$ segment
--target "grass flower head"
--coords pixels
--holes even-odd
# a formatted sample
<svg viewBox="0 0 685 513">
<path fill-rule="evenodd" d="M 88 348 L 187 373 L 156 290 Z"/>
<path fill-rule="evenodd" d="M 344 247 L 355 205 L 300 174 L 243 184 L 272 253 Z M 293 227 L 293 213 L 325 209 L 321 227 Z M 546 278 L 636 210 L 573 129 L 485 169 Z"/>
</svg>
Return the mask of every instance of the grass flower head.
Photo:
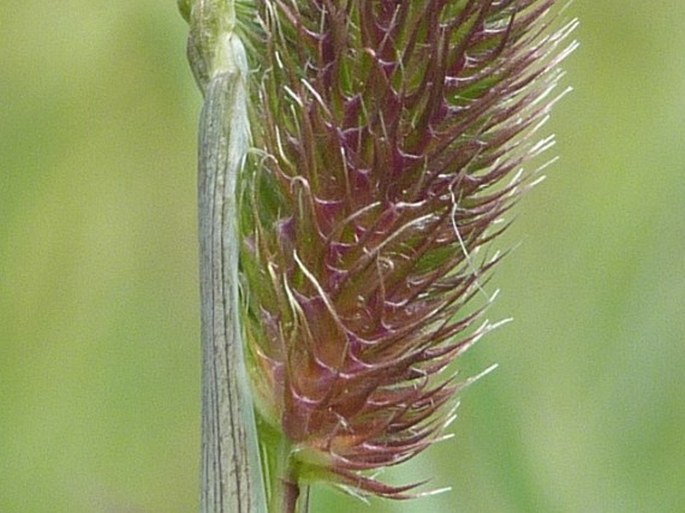
<svg viewBox="0 0 685 513">
<path fill-rule="evenodd" d="M 394 498 L 409 497 L 415 484 L 396 487 L 378 481 L 371 472 L 410 459 L 439 439 L 453 415 L 456 391 L 463 385 L 444 369 L 492 326 L 480 319 L 485 306 L 465 307 L 479 292 L 500 255 L 481 250 L 507 226 L 498 222 L 536 178 L 534 173 L 521 172 L 522 165 L 549 147 L 552 140 L 533 141 L 530 137 L 546 117 L 556 95 L 551 94 L 560 76 L 558 65 L 571 48 L 560 45 L 574 25 L 550 31 L 552 0 L 261 0 L 242 4 L 243 35 L 253 69 L 250 80 L 252 151 L 241 179 L 241 229 L 243 240 L 240 258 L 244 332 L 258 409 L 266 430 L 277 434 L 288 463 L 281 478 L 294 485 L 301 479 L 323 479 L 359 492 Z"/>
</svg>

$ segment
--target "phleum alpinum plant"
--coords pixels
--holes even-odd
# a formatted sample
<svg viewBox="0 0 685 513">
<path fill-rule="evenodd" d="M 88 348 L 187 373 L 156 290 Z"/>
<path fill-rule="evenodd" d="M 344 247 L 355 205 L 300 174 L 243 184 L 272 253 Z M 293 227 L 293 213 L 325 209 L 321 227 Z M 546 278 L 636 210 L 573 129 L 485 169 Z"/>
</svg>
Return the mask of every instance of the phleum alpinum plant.
<svg viewBox="0 0 685 513">
<path fill-rule="evenodd" d="M 524 172 L 523 165 L 550 147 L 553 139 L 534 137 L 560 93 L 553 92 L 561 74 L 558 64 L 575 46 L 563 42 L 576 23 L 556 28 L 555 0 L 179 0 L 180 9 L 190 26 L 188 53 L 192 70 L 205 99 L 200 123 L 199 198 L 203 350 L 203 513 L 288 513 L 308 511 L 306 487 L 321 480 L 358 494 L 400 499 L 416 496 L 419 482 L 396 487 L 378 480 L 378 470 L 406 461 L 443 438 L 455 411 L 457 392 L 474 379 L 458 380 L 450 364 L 495 325 L 482 317 L 495 295 L 485 296 L 484 286 L 501 253 L 487 249 L 508 224 L 502 219 L 523 193 L 540 180 L 539 167 Z"/>
</svg>

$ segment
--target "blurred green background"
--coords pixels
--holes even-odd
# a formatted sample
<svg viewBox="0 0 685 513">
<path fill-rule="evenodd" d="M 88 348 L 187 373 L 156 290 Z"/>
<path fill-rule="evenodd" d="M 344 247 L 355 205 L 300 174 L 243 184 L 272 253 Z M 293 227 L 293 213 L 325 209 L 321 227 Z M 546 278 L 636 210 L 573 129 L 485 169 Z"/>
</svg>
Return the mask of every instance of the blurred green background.
<svg viewBox="0 0 685 513">
<path fill-rule="evenodd" d="M 198 299 L 196 273 L 195 196 L 195 130 L 200 101 L 185 61 L 186 28 L 172 0 L 23 0 L 0 0 L 0 513 L 185 513 L 198 510 L 199 390 Z M 497 271 L 494 282 L 503 292 L 489 315 L 495 319 L 512 315 L 516 321 L 488 337 L 460 361 L 466 375 L 499 361 L 500 369 L 463 394 L 459 418 L 451 427 L 456 437 L 387 475 L 395 483 L 435 476 L 434 487 L 453 486 L 453 492 L 402 504 L 373 500 L 369 506 L 324 489 L 315 490 L 313 513 L 340 511 L 480 513 L 679 512 L 685 503 L 685 211 L 685 1 L 577 0 L 566 13 L 582 20 L 576 35 L 582 46 L 565 65 L 574 92 L 559 105 L 547 130 L 557 133 L 559 162 L 548 173 L 550 178 L 523 201 L 515 224 L 500 246 L 522 243 Z"/>
</svg>

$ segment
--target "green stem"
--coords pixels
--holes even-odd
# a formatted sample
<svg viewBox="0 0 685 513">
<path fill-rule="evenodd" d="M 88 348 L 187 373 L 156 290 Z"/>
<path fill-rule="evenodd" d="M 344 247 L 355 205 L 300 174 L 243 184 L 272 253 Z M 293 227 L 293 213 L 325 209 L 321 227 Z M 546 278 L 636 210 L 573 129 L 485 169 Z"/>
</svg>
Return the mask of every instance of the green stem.
<svg viewBox="0 0 685 513">
<path fill-rule="evenodd" d="M 285 478 L 283 485 L 283 513 L 297 513 L 298 500 L 300 497 L 300 487 L 296 480 L 290 480 L 289 478 Z"/>
<path fill-rule="evenodd" d="M 203 364 L 202 381 L 202 418 L 201 513 L 267 513 L 259 455 L 253 403 L 244 356 L 239 310 L 238 264 L 240 237 L 238 226 L 236 186 L 250 142 L 246 98 L 247 62 L 242 42 L 232 31 L 234 24 L 233 1 L 201 0 L 192 4 L 183 1 L 190 22 L 189 55 L 192 70 L 205 98 L 200 121 L 198 186 Z"/>
<path fill-rule="evenodd" d="M 260 431 L 265 467 L 268 479 L 267 490 L 269 498 L 269 513 L 308 513 L 309 493 L 308 486 L 303 486 L 300 481 L 300 470 L 298 462 L 293 456 L 292 445 L 279 433 L 270 426 L 260 426 Z"/>
<path fill-rule="evenodd" d="M 297 513 L 309 513 L 309 509 L 310 497 L 309 498 L 310 490 L 310 485 L 300 485 L 300 494 L 298 502 L 298 508 Z"/>
</svg>

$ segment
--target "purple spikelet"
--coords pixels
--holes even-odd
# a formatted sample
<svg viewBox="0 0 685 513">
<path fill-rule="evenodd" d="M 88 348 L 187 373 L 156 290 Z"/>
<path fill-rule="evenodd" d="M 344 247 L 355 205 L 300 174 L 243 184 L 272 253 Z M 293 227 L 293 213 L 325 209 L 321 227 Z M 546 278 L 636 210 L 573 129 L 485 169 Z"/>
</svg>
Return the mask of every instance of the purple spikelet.
<svg viewBox="0 0 685 513">
<path fill-rule="evenodd" d="M 241 272 L 246 340 L 259 412 L 266 423 L 289 443 L 288 479 L 320 478 L 367 493 L 394 498 L 407 497 L 415 485 L 396 487 L 380 483 L 366 472 L 407 460 L 437 440 L 452 415 L 460 383 L 441 371 L 492 326 L 479 320 L 483 308 L 463 308 L 480 290 L 498 256 L 480 256 L 477 251 L 505 229 L 498 221 L 532 182 L 533 173 L 519 173 L 522 164 L 550 146 L 549 138 L 535 143 L 528 138 L 547 114 L 554 98 L 550 93 L 560 76 L 558 65 L 571 48 L 559 46 L 574 24 L 552 33 L 547 26 L 554 0 L 261 0 L 252 14 L 259 27 L 248 36 L 253 60 L 252 125 L 254 150 L 242 179 L 242 233 Z"/>
</svg>

